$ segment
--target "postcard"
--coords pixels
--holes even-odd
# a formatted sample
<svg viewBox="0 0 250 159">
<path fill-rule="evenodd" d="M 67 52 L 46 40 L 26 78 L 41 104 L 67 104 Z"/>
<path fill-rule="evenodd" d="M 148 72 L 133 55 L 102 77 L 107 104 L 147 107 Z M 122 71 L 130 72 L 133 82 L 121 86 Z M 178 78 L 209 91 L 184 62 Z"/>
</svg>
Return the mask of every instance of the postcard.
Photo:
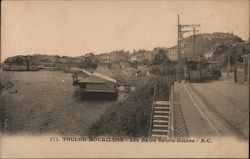
<svg viewBox="0 0 250 159">
<path fill-rule="evenodd" d="M 0 158 L 198 158 L 247 158 L 249 154 L 248 146 L 249 138 L 249 0 L 244 0 L 138 0 L 97 0 L 93 1 L 85 0 L 2 0 L 1 5 L 0 105 Z"/>
</svg>

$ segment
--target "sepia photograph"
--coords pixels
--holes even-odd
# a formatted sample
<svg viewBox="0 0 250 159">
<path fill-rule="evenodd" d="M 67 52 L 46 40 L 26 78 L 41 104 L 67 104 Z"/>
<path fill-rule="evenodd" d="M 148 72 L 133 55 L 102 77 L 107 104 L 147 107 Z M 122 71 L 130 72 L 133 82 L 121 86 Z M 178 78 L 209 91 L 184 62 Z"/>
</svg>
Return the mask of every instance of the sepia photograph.
<svg viewBox="0 0 250 159">
<path fill-rule="evenodd" d="M 248 150 L 249 138 L 249 71 L 250 67 L 249 24 L 249 0 L 130 0 L 72 0 L 1 0 L 0 95 L 0 158 L 9 158 L 86 157 L 109 158 L 114 156 L 119 158 L 126 157 L 225 157 L 230 158 L 234 157 L 247 158 L 249 154 Z M 127 156 L 131 153 L 137 154 L 134 156 Z M 53 151 L 53 146 L 58 149 Z M 191 153 L 187 150 L 192 148 Z M 60 145 L 64 148 L 59 149 Z"/>
</svg>

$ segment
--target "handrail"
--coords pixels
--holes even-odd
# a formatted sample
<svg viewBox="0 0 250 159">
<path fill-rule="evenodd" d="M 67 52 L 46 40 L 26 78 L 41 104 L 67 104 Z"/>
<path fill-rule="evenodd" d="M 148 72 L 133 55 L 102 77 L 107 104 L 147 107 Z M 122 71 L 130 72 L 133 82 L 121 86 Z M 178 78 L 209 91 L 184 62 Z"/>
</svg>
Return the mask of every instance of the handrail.
<svg viewBox="0 0 250 159">
<path fill-rule="evenodd" d="M 170 91 L 169 100 L 172 107 L 170 108 L 172 109 L 171 112 L 172 110 L 171 115 L 172 115 L 171 118 L 172 122 L 171 120 L 171 126 L 173 127 L 173 102 L 174 94 L 173 96 L 174 88 L 174 83 L 175 77 L 173 76 L 169 76 L 171 77 L 167 80 L 170 80 L 167 82 L 170 82 Z M 149 139 L 150 138 L 152 134 L 153 119 L 154 113 L 154 105 L 156 97 L 157 82 L 156 84 L 155 82 L 154 91 L 152 106 L 151 115 L 150 125 L 148 135 Z M 173 136 L 173 129 L 172 127 L 171 133 L 172 131 L 171 136 L 172 138 Z"/>
<path fill-rule="evenodd" d="M 150 124 L 148 136 L 150 139 L 152 131 L 152 129 L 151 131 L 153 122 L 154 108 L 154 104 L 156 96 L 156 85 L 158 84 L 155 83 L 154 89 L 153 102 L 152 103 L 151 116 Z"/>
<path fill-rule="evenodd" d="M 171 138 L 174 138 L 174 109 L 173 111 L 174 107 L 174 83 L 172 83 L 171 86 L 170 96 L 170 100 L 171 114 L 171 119 L 170 117 L 171 121 L 170 124 L 171 122 L 171 130 L 170 128 L 171 132 Z"/>
</svg>

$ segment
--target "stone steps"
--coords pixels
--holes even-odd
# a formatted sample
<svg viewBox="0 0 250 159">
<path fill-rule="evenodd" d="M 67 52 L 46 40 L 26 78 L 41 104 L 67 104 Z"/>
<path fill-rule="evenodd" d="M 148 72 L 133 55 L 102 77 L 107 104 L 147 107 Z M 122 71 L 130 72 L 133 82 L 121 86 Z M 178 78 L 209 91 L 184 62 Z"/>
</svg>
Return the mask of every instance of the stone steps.
<svg viewBox="0 0 250 159">
<path fill-rule="evenodd" d="M 161 138 L 162 137 L 167 137 L 167 136 L 169 132 L 170 113 L 170 102 L 168 101 L 155 101 L 153 107 L 153 120 L 151 133 L 151 137 Z"/>
</svg>

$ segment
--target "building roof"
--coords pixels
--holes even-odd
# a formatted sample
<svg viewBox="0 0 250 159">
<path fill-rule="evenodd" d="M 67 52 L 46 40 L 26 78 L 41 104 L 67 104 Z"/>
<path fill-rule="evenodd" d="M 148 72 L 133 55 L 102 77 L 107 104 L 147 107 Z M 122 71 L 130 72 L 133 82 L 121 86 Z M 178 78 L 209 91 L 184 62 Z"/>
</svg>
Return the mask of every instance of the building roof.
<svg viewBox="0 0 250 159">
<path fill-rule="evenodd" d="M 74 72 L 76 72 L 76 74 L 77 74 L 82 72 L 88 75 L 91 75 L 92 73 L 84 69 L 76 68 L 72 68 L 70 69 Z"/>
<path fill-rule="evenodd" d="M 113 78 L 112 78 L 100 73 L 94 72 L 93 75 L 100 78 L 105 79 L 103 80 L 109 81 L 113 83 L 117 83 L 117 80 Z"/>
<path fill-rule="evenodd" d="M 80 71 L 73 73 L 72 78 L 77 78 L 75 77 L 80 78 L 86 78 L 86 76 L 90 76 L 92 74 L 88 74 L 84 72 Z"/>
<path fill-rule="evenodd" d="M 79 83 L 104 83 L 107 81 L 103 79 L 95 76 L 93 75 L 92 75 L 86 78 L 80 79 Z"/>
<path fill-rule="evenodd" d="M 93 73 L 93 74 L 86 78 L 80 79 L 79 83 L 106 83 L 108 81 L 113 83 L 117 83 L 116 79 L 111 78 L 105 75 L 98 73 Z"/>
</svg>

